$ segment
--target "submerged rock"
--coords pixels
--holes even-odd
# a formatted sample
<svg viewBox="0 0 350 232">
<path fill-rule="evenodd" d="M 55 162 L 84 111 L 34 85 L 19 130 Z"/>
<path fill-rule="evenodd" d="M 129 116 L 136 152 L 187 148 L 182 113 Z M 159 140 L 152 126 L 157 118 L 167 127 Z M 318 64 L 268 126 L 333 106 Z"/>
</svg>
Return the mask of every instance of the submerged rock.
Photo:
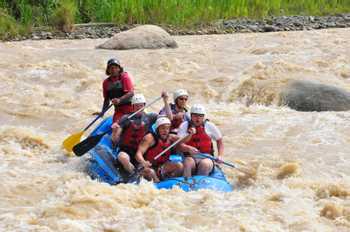
<svg viewBox="0 0 350 232">
<path fill-rule="evenodd" d="M 96 48 L 105 49 L 125 50 L 128 49 L 148 49 L 171 48 L 176 48 L 177 44 L 175 40 L 164 30 L 160 27 L 152 25 L 143 25 L 124 32 L 119 33 L 101 45 Z"/>
<path fill-rule="evenodd" d="M 281 104 L 289 106 L 289 107 L 298 111 L 345 111 L 350 110 L 350 93 L 342 89 L 335 87 L 317 83 L 306 81 L 293 81 L 287 85 L 285 89 L 281 93 Z"/>
</svg>

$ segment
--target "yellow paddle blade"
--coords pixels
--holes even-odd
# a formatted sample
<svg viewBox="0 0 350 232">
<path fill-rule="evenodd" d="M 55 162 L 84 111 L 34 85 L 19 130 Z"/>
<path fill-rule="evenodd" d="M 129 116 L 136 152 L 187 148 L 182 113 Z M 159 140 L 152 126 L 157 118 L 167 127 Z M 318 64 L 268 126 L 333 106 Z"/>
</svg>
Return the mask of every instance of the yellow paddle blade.
<svg viewBox="0 0 350 232">
<path fill-rule="evenodd" d="M 84 132 L 85 131 L 80 131 L 82 132 L 76 133 L 74 134 L 69 136 L 69 137 L 64 140 L 62 144 L 65 149 L 69 152 L 72 152 L 73 147 L 80 142 L 80 140 Z"/>
</svg>

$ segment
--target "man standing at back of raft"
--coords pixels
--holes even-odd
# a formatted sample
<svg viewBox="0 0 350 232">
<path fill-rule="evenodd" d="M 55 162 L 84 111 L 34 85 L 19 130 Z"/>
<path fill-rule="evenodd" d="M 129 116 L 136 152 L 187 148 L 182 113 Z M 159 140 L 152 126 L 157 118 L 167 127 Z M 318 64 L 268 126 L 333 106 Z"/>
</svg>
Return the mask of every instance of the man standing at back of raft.
<svg viewBox="0 0 350 232">
<path fill-rule="evenodd" d="M 113 58 L 108 60 L 106 70 L 106 74 L 108 77 L 103 82 L 103 94 L 104 100 L 102 108 L 100 115 L 103 116 L 104 112 L 106 111 L 111 101 L 114 106 L 115 110 L 113 117 L 113 122 L 118 122 L 123 115 L 131 113 L 132 109 L 131 103 L 131 99 L 134 94 L 134 87 L 130 77 L 128 73 L 124 71 L 118 59 Z"/>
<path fill-rule="evenodd" d="M 113 144 L 119 146 L 119 152 L 117 158 L 120 163 L 127 172 L 133 173 L 137 164 L 135 157 L 136 152 L 141 141 L 146 134 L 149 133 L 151 127 L 155 122 L 159 114 L 153 113 L 146 113 L 142 110 L 136 115 L 129 119 L 128 118 L 129 115 L 124 115 L 121 119 L 119 123 L 114 123 L 112 126 L 112 140 Z M 146 102 L 145 97 L 141 94 L 135 94 L 132 99 L 133 112 L 139 110 L 145 106 Z M 168 105 L 168 95 L 164 92 L 162 94 L 164 105 Z"/>
<path fill-rule="evenodd" d="M 222 162 L 222 157 L 224 152 L 224 148 L 221 131 L 211 122 L 207 119 L 205 119 L 206 112 L 204 106 L 197 104 L 192 106 L 190 111 L 191 115 L 191 120 L 183 122 L 179 127 L 178 136 L 181 137 L 188 135 L 184 142 L 182 145 L 182 149 L 185 155 L 184 166 L 184 177 L 190 177 L 194 174 L 207 176 L 213 171 L 214 165 L 213 160 L 206 158 L 194 157 L 200 153 L 209 154 L 214 156 L 214 150 L 212 140 L 216 141 L 218 153 L 218 163 Z"/>
</svg>

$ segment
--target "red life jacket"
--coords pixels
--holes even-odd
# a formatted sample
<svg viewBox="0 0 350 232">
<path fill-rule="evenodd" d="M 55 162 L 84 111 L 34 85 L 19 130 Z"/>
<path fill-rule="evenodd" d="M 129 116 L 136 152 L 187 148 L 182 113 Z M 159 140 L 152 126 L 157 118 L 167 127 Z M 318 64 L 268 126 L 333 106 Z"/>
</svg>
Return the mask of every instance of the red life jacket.
<svg viewBox="0 0 350 232">
<path fill-rule="evenodd" d="M 203 125 L 196 127 L 195 126 L 196 132 L 196 133 L 191 136 L 191 139 L 185 144 L 192 146 L 196 148 L 202 153 L 213 154 L 214 152 L 213 147 L 212 140 L 209 135 L 205 132 L 205 126 L 206 120 Z"/>
<path fill-rule="evenodd" d="M 161 156 L 156 160 L 154 158 L 173 143 L 170 142 L 170 139 L 168 138 L 164 141 L 160 139 L 158 135 L 152 133 L 153 136 L 155 140 L 155 144 L 149 148 L 146 152 L 144 156 L 147 161 L 151 162 L 153 166 L 157 167 L 163 164 L 169 160 L 169 157 L 171 153 L 171 149 Z"/>
<path fill-rule="evenodd" d="M 114 98 L 119 98 L 126 94 L 124 91 L 124 87 L 123 85 L 122 78 L 127 78 L 124 76 L 128 74 L 125 73 L 121 73 L 120 76 L 120 78 L 114 81 L 113 82 L 111 77 L 107 78 L 107 85 L 106 90 L 107 96 L 110 100 Z M 130 98 L 125 100 L 121 103 L 118 106 L 131 104 L 131 96 Z"/>
<path fill-rule="evenodd" d="M 141 119 L 141 123 L 139 125 L 135 123 L 136 122 L 132 120 L 128 126 L 123 130 L 120 141 L 120 146 L 130 148 L 136 150 L 137 150 L 140 143 L 143 138 L 147 132 L 148 130 L 146 123 L 142 120 Z"/>
</svg>

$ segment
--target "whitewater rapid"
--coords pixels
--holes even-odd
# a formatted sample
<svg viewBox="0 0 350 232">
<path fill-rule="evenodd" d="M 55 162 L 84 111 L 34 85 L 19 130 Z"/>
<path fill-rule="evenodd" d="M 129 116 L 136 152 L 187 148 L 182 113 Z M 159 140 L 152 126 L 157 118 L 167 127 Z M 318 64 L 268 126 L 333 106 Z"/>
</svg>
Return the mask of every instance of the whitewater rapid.
<svg viewBox="0 0 350 232">
<path fill-rule="evenodd" d="M 180 48 L 174 49 L 114 51 L 94 49 L 105 39 L 26 41 L 0 43 L 0 231 L 231 231 L 350 231 L 350 112 L 299 112 L 279 105 L 279 93 L 289 80 L 309 80 L 342 88 L 350 92 L 350 29 L 333 29 L 327 30 L 267 33 L 263 34 L 236 34 L 174 37 Z M 159 96 L 162 90 L 172 91 L 178 88 L 186 88 L 190 94 L 189 104 L 202 103 L 207 107 L 208 118 L 218 125 L 224 135 L 225 160 L 257 169 L 257 175 L 253 178 L 248 178 L 234 169 L 223 167 L 230 181 L 237 189 L 231 193 L 222 193 L 205 190 L 187 193 L 178 189 L 168 190 L 156 190 L 150 183 L 144 182 L 139 186 L 129 185 L 111 186 L 91 180 L 83 170 L 89 155 L 81 158 L 67 155 L 61 147 L 62 141 L 68 136 L 83 129 L 94 117 L 92 113 L 99 111 L 102 105 L 102 86 L 106 61 L 112 57 L 117 57 L 132 76 L 137 92 L 143 93 L 149 101 Z M 148 110 L 157 112 L 161 106 L 160 102 Z"/>
</svg>

